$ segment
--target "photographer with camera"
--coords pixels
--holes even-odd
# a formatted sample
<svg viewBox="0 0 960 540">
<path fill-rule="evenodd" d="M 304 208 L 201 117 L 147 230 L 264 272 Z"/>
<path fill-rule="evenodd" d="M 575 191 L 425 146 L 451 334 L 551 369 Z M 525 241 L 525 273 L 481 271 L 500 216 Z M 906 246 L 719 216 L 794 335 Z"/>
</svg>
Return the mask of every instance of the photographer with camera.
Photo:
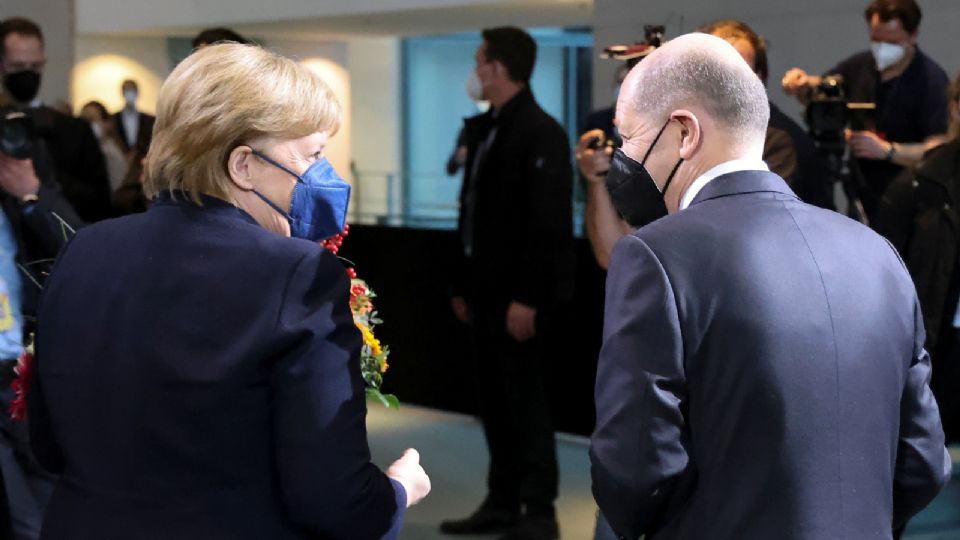
<svg viewBox="0 0 960 540">
<path fill-rule="evenodd" d="M 804 130 L 771 102 L 771 112 L 763 150 L 763 159 L 772 171 L 780 175 L 804 202 L 829 209 L 834 209 L 831 185 L 825 162 Z M 598 264 L 606 269 L 614 243 L 634 228 L 615 211 L 604 181 L 613 150 L 604 132 L 594 129 L 583 134 L 578 142 L 576 153 L 581 174 L 587 181 L 587 202 L 585 212 L 585 228 Z M 731 43 L 766 86 L 768 72 L 767 42 L 746 24 L 738 20 L 726 19 L 712 22 L 700 27 L 698 31 L 719 37 Z"/>
<path fill-rule="evenodd" d="M 871 126 L 857 126 L 846 134 L 850 148 L 857 161 L 865 185 L 861 195 L 868 220 L 874 218 L 881 195 L 886 187 L 905 167 L 917 165 L 926 151 L 943 143 L 947 125 L 947 106 L 945 92 L 949 82 L 945 71 L 917 47 L 921 11 L 915 0 L 873 0 L 863 13 L 869 27 L 871 49 L 854 55 L 827 71 L 827 75 L 838 75 L 843 94 L 849 102 L 876 103 L 876 113 Z M 805 105 L 809 103 L 815 90 L 820 87 L 824 77 L 813 76 L 799 68 L 793 68 L 786 73 L 782 81 L 783 90 Z"/>
<path fill-rule="evenodd" d="M 15 392 L 9 387 L 15 376 L 14 368 L 28 338 L 34 331 L 36 307 L 40 294 L 40 286 L 55 257 L 68 238 L 69 229 L 80 224 L 71 207 L 60 194 L 54 176 L 52 162 L 42 142 L 34 132 L 30 118 L 13 107 L 0 96 L 0 234 L 0 470 L 3 480 L 0 484 L 0 500 L 5 502 L 0 511 L 7 519 L 0 518 L 0 527 L 10 527 L 13 531 L 0 528 L 0 538 L 38 538 L 42 512 L 52 490 L 54 479 L 40 468 L 30 453 L 26 423 L 11 421 L 8 411 Z"/>
<path fill-rule="evenodd" d="M 84 120 L 65 115 L 41 103 L 37 97 L 46 60 L 42 33 L 38 25 L 25 18 L 12 17 L 0 22 L 0 74 L 3 78 L 4 91 L 18 109 L 27 114 L 52 156 L 57 179 L 65 196 L 83 219 L 90 222 L 111 217 L 110 186 L 104 157 L 91 128 Z"/>
</svg>

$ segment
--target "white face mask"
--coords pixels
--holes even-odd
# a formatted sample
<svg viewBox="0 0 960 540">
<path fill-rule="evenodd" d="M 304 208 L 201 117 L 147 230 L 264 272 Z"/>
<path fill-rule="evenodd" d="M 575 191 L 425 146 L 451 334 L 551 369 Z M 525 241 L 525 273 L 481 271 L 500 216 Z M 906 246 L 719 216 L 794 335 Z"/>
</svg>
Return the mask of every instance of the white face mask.
<svg viewBox="0 0 960 540">
<path fill-rule="evenodd" d="M 137 91 L 133 90 L 127 90 L 123 92 L 125 101 L 127 105 L 131 106 L 135 105 L 138 96 Z"/>
<path fill-rule="evenodd" d="M 476 102 L 480 102 L 484 100 L 483 91 L 483 84 L 475 70 L 471 70 L 465 82 L 466 93 L 470 99 Z"/>
<path fill-rule="evenodd" d="M 91 129 L 94 131 L 95 136 L 98 140 L 102 138 L 103 134 L 103 129 L 99 122 L 90 122 Z"/>
<path fill-rule="evenodd" d="M 874 57 L 879 70 L 883 71 L 896 64 L 903 59 L 906 53 L 906 47 L 902 45 L 883 42 L 872 42 L 871 47 L 871 51 Z"/>
</svg>

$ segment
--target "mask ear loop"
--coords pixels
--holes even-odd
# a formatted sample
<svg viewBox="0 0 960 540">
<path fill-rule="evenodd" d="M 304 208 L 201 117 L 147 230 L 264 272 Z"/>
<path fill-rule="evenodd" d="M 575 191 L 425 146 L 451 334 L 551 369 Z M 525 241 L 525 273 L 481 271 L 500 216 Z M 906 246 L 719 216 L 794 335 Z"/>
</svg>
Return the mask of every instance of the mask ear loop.
<svg viewBox="0 0 960 540">
<path fill-rule="evenodd" d="M 297 174 L 285 166 L 274 160 L 257 150 L 251 147 L 252 153 L 261 159 L 295 177 L 298 181 L 302 182 L 303 180 L 300 175 Z"/>
<path fill-rule="evenodd" d="M 683 162 L 683 158 L 680 158 L 675 166 L 671 172 L 665 184 L 661 194 L 665 197 L 667 191 L 676 173 Z"/>
<path fill-rule="evenodd" d="M 658 132 L 654 140 L 648 149 L 643 158 L 640 165 L 645 165 L 645 163 L 663 134 L 666 128 L 669 124 L 671 120 L 669 117 Z"/>
<path fill-rule="evenodd" d="M 302 178 L 298 175 L 279 163 L 257 150 L 251 147 L 252 153 L 258 157 L 293 176 L 297 179 L 298 183 L 302 183 Z M 272 201 L 267 198 L 254 188 L 252 191 L 256 195 L 269 206 L 277 212 L 286 218 L 289 222 L 293 222 L 292 216 L 286 211 L 285 211 Z"/>
<path fill-rule="evenodd" d="M 643 158 L 641 165 L 644 166 L 649 156 L 665 131 L 666 128 L 672 119 L 668 118 L 659 131 L 651 145 L 648 149 Z M 677 163 L 671 172 L 667 180 L 661 193 L 664 197 L 677 171 L 682 164 L 684 160 L 681 158 Z"/>
</svg>

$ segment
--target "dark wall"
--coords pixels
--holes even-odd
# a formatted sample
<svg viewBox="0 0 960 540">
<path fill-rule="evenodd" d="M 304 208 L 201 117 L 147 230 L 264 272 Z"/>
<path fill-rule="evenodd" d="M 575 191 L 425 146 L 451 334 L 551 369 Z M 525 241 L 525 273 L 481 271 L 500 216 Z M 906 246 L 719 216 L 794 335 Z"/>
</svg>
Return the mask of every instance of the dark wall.
<svg viewBox="0 0 960 540">
<path fill-rule="evenodd" d="M 358 274 L 379 294 L 375 304 L 385 323 L 376 329 L 377 337 L 391 348 L 390 368 L 385 377 L 384 391 L 397 394 L 402 402 L 469 414 L 477 413 L 477 395 L 472 370 L 477 363 L 472 360 L 468 329 L 454 318 L 450 309 L 449 292 L 453 263 L 459 245 L 454 231 L 447 231 L 355 225 L 339 254 L 355 263 Z M 577 239 L 577 294 L 573 303 L 554 317 L 555 323 L 547 336 L 548 370 L 545 374 L 550 386 L 556 427 L 560 431 L 589 434 L 594 423 L 593 390 L 602 327 L 603 271 L 595 264 L 587 240 Z"/>
</svg>

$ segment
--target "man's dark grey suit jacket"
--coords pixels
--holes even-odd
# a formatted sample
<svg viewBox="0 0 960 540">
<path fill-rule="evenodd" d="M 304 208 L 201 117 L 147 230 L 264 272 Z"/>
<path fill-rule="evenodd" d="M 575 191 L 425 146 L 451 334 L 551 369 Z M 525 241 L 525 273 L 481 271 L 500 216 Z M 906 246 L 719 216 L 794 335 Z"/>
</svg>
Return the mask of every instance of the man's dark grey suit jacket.
<svg viewBox="0 0 960 540">
<path fill-rule="evenodd" d="M 661 219 L 620 240 L 614 250 L 607 283 L 604 337 L 596 384 L 597 422 L 591 445 L 593 489 L 600 508 L 619 536 L 627 538 L 745 540 L 883 539 L 923 507 L 945 486 L 951 467 L 935 402 L 929 388 L 930 360 L 923 348 L 924 331 L 914 287 L 898 255 L 882 237 L 842 215 L 802 203 L 777 175 L 753 171 L 722 175 L 706 185 L 687 209 Z"/>
</svg>

